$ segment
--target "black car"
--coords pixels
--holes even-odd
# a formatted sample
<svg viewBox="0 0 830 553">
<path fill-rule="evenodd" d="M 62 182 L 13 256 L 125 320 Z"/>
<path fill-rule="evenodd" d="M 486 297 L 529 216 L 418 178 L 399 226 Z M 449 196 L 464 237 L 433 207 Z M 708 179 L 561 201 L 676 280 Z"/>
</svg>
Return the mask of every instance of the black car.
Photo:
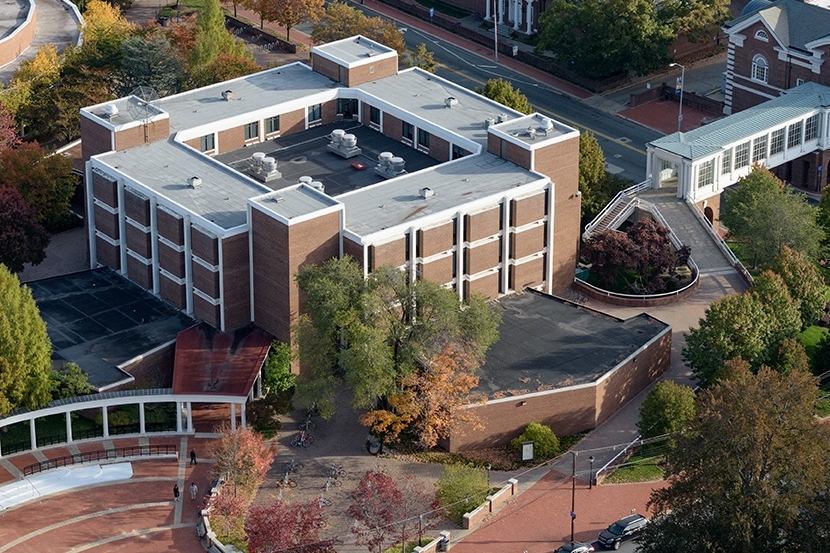
<svg viewBox="0 0 830 553">
<path fill-rule="evenodd" d="M 634 514 L 623 518 L 617 521 L 599 534 L 598 541 L 604 547 L 610 549 L 619 549 L 622 541 L 631 539 L 640 533 L 648 522 L 644 516 L 638 514 Z"/>
<path fill-rule="evenodd" d="M 571 543 L 564 545 L 557 549 L 554 553 L 590 553 L 594 551 L 594 549 L 592 545 L 579 542 L 571 542 Z"/>
</svg>

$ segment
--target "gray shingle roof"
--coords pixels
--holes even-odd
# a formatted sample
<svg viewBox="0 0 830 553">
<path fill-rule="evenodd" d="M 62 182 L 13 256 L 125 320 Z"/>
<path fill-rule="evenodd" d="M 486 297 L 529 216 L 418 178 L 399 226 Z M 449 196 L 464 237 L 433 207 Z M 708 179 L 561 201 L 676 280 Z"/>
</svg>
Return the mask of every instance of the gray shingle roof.
<svg viewBox="0 0 830 553">
<path fill-rule="evenodd" d="M 818 108 L 830 106 L 830 88 L 810 82 L 784 92 L 782 96 L 685 133 L 675 133 L 650 142 L 649 145 L 681 156 L 687 159 L 699 159 L 718 152 L 724 148 L 792 121 L 810 115 Z"/>
<path fill-rule="evenodd" d="M 737 27 L 759 17 L 765 21 L 783 44 L 792 48 L 807 50 L 806 44 L 816 40 L 830 35 L 830 10 L 817 5 L 809 4 L 799 0 L 778 0 L 767 7 L 741 16 L 725 25 L 726 29 Z"/>
</svg>

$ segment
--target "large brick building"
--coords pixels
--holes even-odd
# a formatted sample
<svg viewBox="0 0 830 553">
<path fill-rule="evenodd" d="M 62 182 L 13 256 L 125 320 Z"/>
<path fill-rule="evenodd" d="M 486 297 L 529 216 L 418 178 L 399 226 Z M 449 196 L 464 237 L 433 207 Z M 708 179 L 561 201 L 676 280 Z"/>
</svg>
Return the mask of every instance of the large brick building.
<svg viewBox="0 0 830 553">
<path fill-rule="evenodd" d="M 753 0 L 748 3 L 740 17 L 726 24 L 723 31 L 729 39 L 726 78 L 725 101 L 725 114 L 735 113 L 777 97 L 784 91 L 807 82 L 812 82 L 830 86 L 830 70 L 827 66 L 827 60 L 830 55 L 830 10 L 823 6 L 798 0 Z"/>
<path fill-rule="evenodd" d="M 579 228 L 578 158 L 579 134 L 575 129 L 537 114 L 525 116 L 420 69 L 399 70 L 396 52 L 359 36 L 313 48 L 310 67 L 297 63 L 150 102 L 132 96 L 83 109 L 81 115 L 83 154 L 86 165 L 88 222 L 91 266 L 108 266 L 190 315 L 224 331 L 254 323 L 285 342 L 301 301 L 294 279 L 299 266 L 350 253 L 367 273 L 386 263 L 408 271 L 411 277 L 437 281 L 456 290 L 461 298 L 475 290 L 492 299 L 529 287 L 550 293 L 570 285 L 574 275 Z M 336 195 L 325 181 L 327 194 L 308 181 L 320 177 L 308 169 L 310 179 L 254 178 L 244 162 L 228 163 L 226 156 L 247 160 L 253 150 L 280 157 L 276 141 L 297 137 L 299 149 L 305 148 L 307 132 L 339 122 L 392 143 L 401 162 L 410 155 L 430 160 L 428 166 L 389 178 L 360 173 L 372 181 Z M 334 167 L 331 179 L 377 163 L 377 154 L 346 159 L 326 151 L 317 158 Z M 312 137 L 307 138 L 309 150 L 280 162 L 283 174 L 311 160 Z"/>
</svg>

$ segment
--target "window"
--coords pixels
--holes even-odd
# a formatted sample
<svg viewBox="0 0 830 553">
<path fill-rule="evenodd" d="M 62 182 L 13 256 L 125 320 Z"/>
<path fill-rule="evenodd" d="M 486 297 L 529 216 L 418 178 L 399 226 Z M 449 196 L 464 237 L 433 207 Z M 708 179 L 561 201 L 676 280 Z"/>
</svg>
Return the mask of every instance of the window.
<svg viewBox="0 0 830 553">
<path fill-rule="evenodd" d="M 428 149 L 429 149 L 430 135 L 429 133 L 422 129 L 418 129 L 418 147 L 422 147 Z"/>
<path fill-rule="evenodd" d="M 714 158 L 699 165 L 698 188 L 700 188 L 713 185 L 714 179 L 714 174 L 715 160 Z"/>
<path fill-rule="evenodd" d="M 765 58 L 760 55 L 756 55 L 753 59 L 752 65 L 752 69 L 751 78 L 754 80 L 766 83 L 768 74 L 768 64 Z"/>
<path fill-rule="evenodd" d="M 215 148 L 215 139 L 214 134 L 208 134 L 200 138 L 200 151 L 204 152 L 214 150 Z"/>
<path fill-rule="evenodd" d="M 451 151 L 451 159 L 453 160 L 461 158 L 468 154 L 462 147 L 453 143 Z"/>
<path fill-rule="evenodd" d="M 732 159 L 732 150 L 731 148 L 725 151 L 723 155 L 722 162 L 722 167 L 721 174 L 726 174 L 730 173 L 732 169 L 731 165 Z"/>
<path fill-rule="evenodd" d="M 370 109 L 370 123 L 377 125 L 381 125 L 381 113 L 379 108 L 371 106 Z"/>
<path fill-rule="evenodd" d="M 747 142 L 740 145 L 735 148 L 735 170 L 749 165 L 749 160 L 750 142 Z"/>
<path fill-rule="evenodd" d="M 309 106 L 308 111 L 308 122 L 309 124 L 322 121 L 322 104 L 317 104 L 315 105 Z"/>
<path fill-rule="evenodd" d="M 796 86 L 799 86 L 805 83 L 805 80 L 801 78 L 797 78 L 796 81 Z"/>
<path fill-rule="evenodd" d="M 252 140 L 258 138 L 259 134 L 259 122 L 252 122 L 245 125 L 244 132 L 244 140 L 249 141 L 247 140 Z"/>
<path fill-rule="evenodd" d="M 804 141 L 806 142 L 818 138 L 819 134 L 820 120 L 820 114 L 815 114 L 806 120 Z"/>
<path fill-rule="evenodd" d="M 767 42 L 768 42 L 769 38 L 767 33 L 763 30 L 758 30 L 755 34 L 755 38 L 762 41 Z"/>
<path fill-rule="evenodd" d="M 342 115 L 346 119 L 351 119 L 358 110 L 358 104 L 357 99 L 337 99 L 337 115 Z"/>
<path fill-rule="evenodd" d="M 407 140 L 412 141 L 414 136 L 414 129 L 413 125 L 409 123 L 404 121 L 402 124 L 402 138 Z"/>
<path fill-rule="evenodd" d="M 758 162 L 767 158 L 767 152 L 768 136 L 764 135 L 753 140 L 752 160 L 754 164 L 754 162 Z"/>
<path fill-rule="evenodd" d="M 784 144 L 785 128 L 781 128 L 773 131 L 770 145 L 770 155 L 774 155 L 783 152 L 784 148 Z"/>
<path fill-rule="evenodd" d="M 280 131 L 280 119 L 279 115 L 270 117 L 265 120 L 266 128 L 266 134 L 271 134 L 276 133 Z"/>
<path fill-rule="evenodd" d="M 789 126 L 788 134 L 787 147 L 792 148 L 801 144 L 802 140 L 802 136 L 803 120 Z"/>
</svg>

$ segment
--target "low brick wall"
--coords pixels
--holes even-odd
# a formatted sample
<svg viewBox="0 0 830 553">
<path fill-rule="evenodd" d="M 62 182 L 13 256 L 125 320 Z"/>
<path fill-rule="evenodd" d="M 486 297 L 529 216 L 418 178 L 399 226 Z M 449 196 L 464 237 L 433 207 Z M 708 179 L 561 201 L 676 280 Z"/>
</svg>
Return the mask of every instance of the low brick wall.
<svg viewBox="0 0 830 553">
<path fill-rule="evenodd" d="M 8 36 L 0 41 L 0 67 L 12 61 L 31 45 L 37 27 L 36 14 L 36 8 L 34 2 L 28 1 L 28 11 L 26 20 L 14 31 Z"/>
<path fill-rule="evenodd" d="M 232 32 L 236 31 L 245 33 L 249 36 L 258 36 L 257 44 L 275 44 L 283 51 L 287 53 L 296 53 L 297 49 L 295 45 L 264 30 L 253 26 L 226 14 L 225 19 L 226 28 Z"/>
<path fill-rule="evenodd" d="M 434 553 L 440 551 L 447 551 L 450 541 L 451 532 L 447 531 L 442 531 L 437 538 L 434 539 L 424 546 L 416 547 L 413 549 L 413 553 Z"/>
<path fill-rule="evenodd" d="M 634 297 L 617 295 L 611 292 L 602 291 L 586 284 L 578 279 L 574 280 L 574 288 L 579 292 L 593 299 L 603 303 L 614 305 L 630 307 L 650 307 L 668 305 L 684 300 L 693 294 L 697 289 L 699 285 L 699 280 L 698 275 L 693 275 L 693 281 L 685 288 L 680 290 L 674 294 L 669 295 Z"/>
<path fill-rule="evenodd" d="M 470 529 L 476 526 L 480 523 L 498 507 L 506 502 L 518 493 L 518 481 L 512 477 L 499 491 L 492 495 L 488 496 L 482 504 L 472 511 L 464 514 L 463 521 L 463 529 Z"/>
</svg>

